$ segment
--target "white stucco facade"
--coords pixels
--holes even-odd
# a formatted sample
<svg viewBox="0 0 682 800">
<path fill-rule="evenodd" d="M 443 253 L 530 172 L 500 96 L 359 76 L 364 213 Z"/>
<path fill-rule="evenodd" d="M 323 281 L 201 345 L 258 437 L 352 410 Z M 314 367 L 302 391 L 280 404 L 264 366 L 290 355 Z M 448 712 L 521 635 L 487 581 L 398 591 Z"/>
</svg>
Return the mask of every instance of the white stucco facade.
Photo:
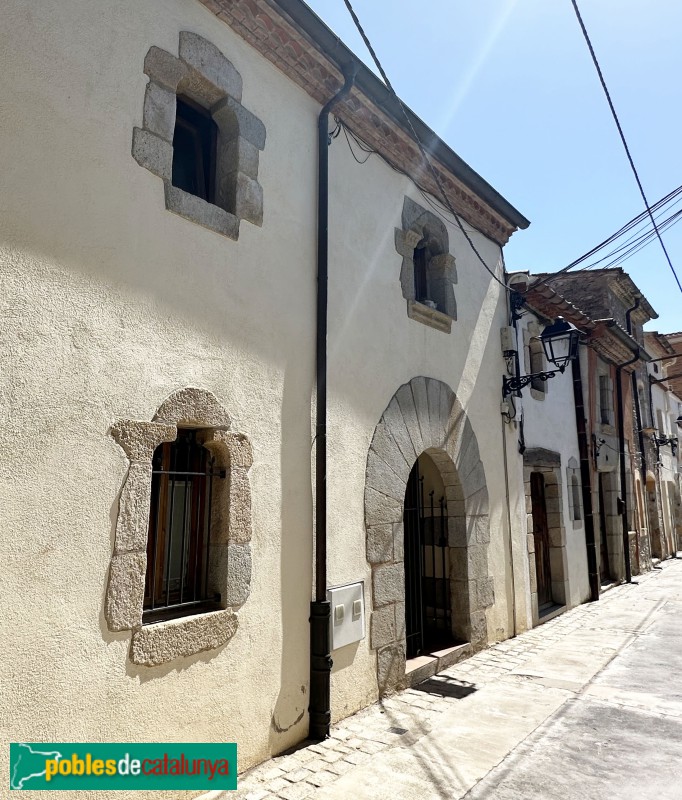
<svg viewBox="0 0 682 800">
<path fill-rule="evenodd" d="M 313 491 L 311 405 L 315 380 L 316 126 L 320 105 L 199 2 L 96 4 L 66 0 L 56 9 L 23 0 L 9 0 L 0 37 L 0 66 L 4 75 L 0 135 L 3 231 L 0 246 L 3 330 L 1 480 L 3 574 L 2 633 L 6 653 L 1 670 L 2 740 L 7 741 L 237 741 L 242 770 L 305 738 L 309 697 L 309 606 L 313 589 Z M 484 269 L 455 224 L 444 222 L 457 272 L 457 313 L 450 335 L 407 316 L 395 239 L 406 197 L 428 208 L 421 191 L 377 156 L 359 166 L 341 136 L 330 147 L 328 506 L 328 586 L 363 581 L 369 627 L 373 568 L 368 562 L 365 493 L 368 453 L 379 420 L 400 387 L 421 376 L 449 387 L 472 432 L 487 490 L 489 600 L 481 604 L 486 641 L 506 639 L 529 622 L 523 496 L 506 497 L 522 473 L 514 453 L 516 434 L 500 420 L 500 385 L 504 367 L 498 335 L 508 316 L 506 294 Z M 151 423 L 166 399 L 189 386 L 213 395 L 254 454 L 250 469 L 252 573 L 249 598 L 238 610 L 238 629 L 226 644 L 150 667 L 130 660 L 130 630 L 112 630 L 105 614 L 105 600 L 128 459 L 111 432 L 120 419 Z M 195 32 L 216 47 L 242 75 L 244 106 L 263 123 L 267 134 L 257 173 L 263 193 L 262 227 L 243 219 L 235 241 L 167 210 L 162 180 L 131 157 L 132 130 L 142 124 L 146 55 L 152 46 L 177 56 L 180 32 Z M 377 655 L 368 637 L 333 654 L 332 715 L 340 719 L 378 698 Z M 526 438 L 570 458 L 577 448 L 571 436 L 534 411 L 525 415 Z M 571 606 L 583 599 L 584 545 L 579 529 L 569 529 L 567 551 Z M 501 246 L 466 224 L 477 250 L 498 276 L 502 276 Z M 550 385 L 561 413 L 571 413 L 570 379 L 566 375 Z M 505 437 L 511 478 L 505 475 Z"/>
<path fill-rule="evenodd" d="M 570 365 L 567 370 L 546 381 L 535 381 L 523 389 L 521 398 L 511 397 L 513 419 L 509 426 L 515 432 L 514 453 L 518 452 L 523 463 L 523 472 L 514 490 L 527 499 L 521 528 L 526 532 L 527 548 L 526 558 L 531 574 L 529 588 L 530 599 L 526 611 L 526 625 L 538 624 L 538 605 L 536 565 L 537 541 L 534 536 L 534 513 L 530 476 L 537 471 L 543 476 L 545 513 L 549 530 L 551 584 L 547 591 L 553 606 L 571 608 L 589 599 L 589 588 L 582 488 L 572 373 Z M 527 375 L 553 368 L 545 361 L 538 338 L 549 321 L 526 306 L 516 324 L 515 333 L 519 356 L 520 374 Z M 532 349 L 535 345 L 537 356 L 533 358 Z"/>
<path fill-rule="evenodd" d="M 666 554 L 675 554 L 679 548 L 678 539 L 681 513 L 679 495 L 678 449 L 679 435 L 676 421 L 679 415 L 679 399 L 661 383 L 651 383 L 651 408 L 657 446 L 658 459 L 653 465 L 658 504 L 657 508 Z M 654 382 L 667 372 L 665 366 L 654 372 L 653 365 L 649 365 L 649 377 Z"/>
</svg>

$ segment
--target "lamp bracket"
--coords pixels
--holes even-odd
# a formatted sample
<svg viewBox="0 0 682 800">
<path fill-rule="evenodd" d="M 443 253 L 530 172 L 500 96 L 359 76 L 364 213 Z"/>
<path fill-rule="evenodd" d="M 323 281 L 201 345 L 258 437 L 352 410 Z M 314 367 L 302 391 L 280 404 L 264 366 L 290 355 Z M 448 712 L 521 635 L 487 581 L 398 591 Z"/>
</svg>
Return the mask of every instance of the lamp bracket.
<svg viewBox="0 0 682 800">
<path fill-rule="evenodd" d="M 543 371 L 521 376 L 516 376 L 509 378 L 503 375 L 503 397 L 506 397 L 513 393 L 518 393 L 527 386 L 534 380 L 539 380 L 546 381 L 554 377 L 558 374 L 563 374 L 566 366 L 552 371 Z"/>
</svg>

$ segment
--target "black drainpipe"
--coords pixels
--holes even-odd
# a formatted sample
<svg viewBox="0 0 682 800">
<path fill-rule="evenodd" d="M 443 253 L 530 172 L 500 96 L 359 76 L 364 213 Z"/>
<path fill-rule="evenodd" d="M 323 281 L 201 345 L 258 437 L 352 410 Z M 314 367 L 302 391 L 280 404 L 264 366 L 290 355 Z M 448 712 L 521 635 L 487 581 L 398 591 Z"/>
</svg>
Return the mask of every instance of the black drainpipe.
<svg viewBox="0 0 682 800">
<path fill-rule="evenodd" d="M 640 357 L 640 351 L 638 346 L 635 355 L 628 361 L 618 365 L 616 369 L 616 382 L 618 425 L 618 447 L 619 453 L 622 521 L 622 536 L 624 552 L 625 574 L 626 582 L 631 583 L 632 577 L 628 529 L 628 512 L 625 455 L 624 416 L 621 375 L 623 368 L 638 361 Z M 631 313 L 639 307 L 641 298 L 637 297 L 633 306 L 626 311 L 626 325 L 627 331 L 631 336 Z"/>
<path fill-rule="evenodd" d="M 600 579 L 598 570 L 596 545 L 592 501 L 592 489 L 589 451 L 584 404 L 583 387 L 579 357 L 572 361 L 572 372 L 574 396 L 574 402 L 579 451 L 584 517 L 590 596 L 590 601 L 598 601 L 600 592 Z"/>
<path fill-rule="evenodd" d="M 318 120 L 318 219 L 317 286 L 316 377 L 316 460 L 315 464 L 316 486 L 315 530 L 315 599 L 310 606 L 310 678 L 309 739 L 320 740 L 328 738 L 331 718 L 330 681 L 332 665 L 330 635 L 330 604 L 326 597 L 327 549 L 327 496 L 326 492 L 327 426 L 327 331 L 328 309 L 328 181 L 329 114 L 334 105 L 351 91 L 357 71 L 357 65 L 353 64 L 344 71 L 345 82 L 341 90 L 326 103 L 320 112 Z"/>
<path fill-rule="evenodd" d="M 642 482 L 642 493 L 645 497 L 646 489 L 646 474 L 647 470 L 646 455 L 643 428 L 642 410 L 640 403 L 636 371 L 631 372 L 631 384 L 633 396 L 638 437 L 638 444 L 640 452 L 640 470 Z M 640 298 L 636 298 L 636 303 L 635 307 L 626 313 L 626 320 L 627 332 L 632 335 L 631 314 L 640 303 Z M 642 509 L 643 514 L 648 515 L 646 503 Z M 647 518 L 647 529 L 649 528 Z"/>
</svg>

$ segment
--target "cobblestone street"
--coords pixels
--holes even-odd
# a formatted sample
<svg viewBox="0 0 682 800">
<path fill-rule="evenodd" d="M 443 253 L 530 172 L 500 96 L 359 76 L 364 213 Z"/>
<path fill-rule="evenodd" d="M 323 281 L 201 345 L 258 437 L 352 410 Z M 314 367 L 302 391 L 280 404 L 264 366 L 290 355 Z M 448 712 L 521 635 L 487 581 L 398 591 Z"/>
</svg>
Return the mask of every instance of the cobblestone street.
<svg viewBox="0 0 682 800">
<path fill-rule="evenodd" d="M 677 617 L 682 607 L 682 562 L 674 561 L 637 580 L 639 584 L 618 586 L 606 593 L 598 603 L 582 605 L 516 638 L 492 646 L 414 688 L 389 697 L 334 726 L 329 739 L 276 758 L 241 776 L 237 793 L 209 794 L 205 798 L 249 800 L 338 800 L 349 798 L 522 798 L 595 798 L 607 793 L 623 798 L 679 798 L 682 756 L 682 690 L 678 684 L 682 666 L 681 627 Z M 649 761 L 652 769 L 632 768 L 635 760 Z"/>
</svg>

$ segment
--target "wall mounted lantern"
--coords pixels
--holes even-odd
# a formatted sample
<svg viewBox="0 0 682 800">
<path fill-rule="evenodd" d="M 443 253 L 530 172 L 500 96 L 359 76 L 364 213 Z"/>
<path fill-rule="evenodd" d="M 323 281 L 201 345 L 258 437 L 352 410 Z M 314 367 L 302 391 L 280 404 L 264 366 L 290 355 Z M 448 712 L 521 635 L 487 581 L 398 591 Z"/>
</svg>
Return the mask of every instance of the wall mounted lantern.
<svg viewBox="0 0 682 800">
<path fill-rule="evenodd" d="M 559 315 L 553 324 L 546 326 L 539 338 L 542 344 L 545 356 L 548 363 L 553 365 L 555 369 L 522 376 L 518 374 L 518 365 L 516 375 L 510 378 L 503 376 L 503 397 L 505 398 L 513 393 L 517 393 L 535 379 L 545 381 L 556 376 L 557 372 L 563 373 L 569 363 L 577 357 L 580 335 L 580 331 L 574 326 Z"/>
<path fill-rule="evenodd" d="M 654 437 L 656 443 L 659 447 L 664 446 L 671 446 L 672 454 L 675 455 L 677 450 L 678 441 L 676 436 L 663 436 L 659 437 Z"/>
</svg>

